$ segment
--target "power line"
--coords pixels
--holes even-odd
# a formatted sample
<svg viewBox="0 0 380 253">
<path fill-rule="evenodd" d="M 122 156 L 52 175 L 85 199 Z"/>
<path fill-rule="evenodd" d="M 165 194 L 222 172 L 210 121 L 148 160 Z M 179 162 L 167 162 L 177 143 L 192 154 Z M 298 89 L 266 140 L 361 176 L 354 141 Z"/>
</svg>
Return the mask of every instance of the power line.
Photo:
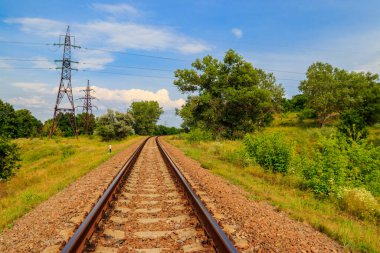
<svg viewBox="0 0 380 253">
<path fill-rule="evenodd" d="M 165 57 L 156 56 L 143 54 L 139 54 L 122 51 L 112 50 L 101 49 L 95 48 L 90 48 L 84 47 L 80 49 L 88 50 L 101 51 L 103 52 L 116 53 L 130 55 L 142 57 L 145 57 L 159 59 L 167 60 L 178 61 L 185 61 L 187 60 L 177 58 Z"/>
<path fill-rule="evenodd" d="M 168 79 L 172 79 L 175 77 L 161 76 L 142 75 L 129 74 L 125 73 L 110 72 L 106 71 L 96 71 L 90 70 L 80 69 L 77 71 L 86 72 L 91 72 L 103 74 L 119 75 L 124 76 L 131 76 L 147 78 L 155 78 Z M 57 70 L 57 68 L 35 68 L 29 67 L 31 68 L 25 67 L 27 68 L 11 67 L 0 67 L 0 69 L 23 69 L 27 70 L 42 69 Z M 283 78 L 276 78 L 276 80 L 295 81 L 303 81 L 298 79 Z"/>
<path fill-rule="evenodd" d="M 93 51 L 100 51 L 105 52 L 122 54 L 136 56 L 140 57 L 144 57 L 158 59 L 176 61 L 187 61 L 184 59 L 175 58 L 169 57 L 164 57 L 152 55 L 144 54 L 130 53 L 130 52 L 115 50 L 109 50 L 98 48 L 79 47 L 79 49 Z M 57 46 L 60 44 L 52 43 L 48 43 L 30 42 L 14 41 L 10 41 L 0 40 L 0 43 L 9 44 L 14 44 L 29 45 L 48 46 Z"/>
<path fill-rule="evenodd" d="M 105 66 L 111 68 L 130 69 L 145 70 L 156 71 L 169 72 L 173 72 L 173 70 L 156 68 L 151 68 L 135 66 L 129 66 L 101 64 L 97 63 L 85 62 L 79 62 L 80 65 L 91 65 L 100 66 L 107 65 Z M 34 62 L 32 61 L 50 62 L 54 62 L 54 61 L 46 59 L 37 59 L 17 58 L 0 58 L 0 61 L 29 61 Z M 305 75 L 307 73 L 303 72 L 299 72 L 286 70 L 271 69 L 267 69 L 258 67 L 257 68 L 265 70 L 265 71 L 278 72 L 284 73 L 299 74 Z"/>
</svg>

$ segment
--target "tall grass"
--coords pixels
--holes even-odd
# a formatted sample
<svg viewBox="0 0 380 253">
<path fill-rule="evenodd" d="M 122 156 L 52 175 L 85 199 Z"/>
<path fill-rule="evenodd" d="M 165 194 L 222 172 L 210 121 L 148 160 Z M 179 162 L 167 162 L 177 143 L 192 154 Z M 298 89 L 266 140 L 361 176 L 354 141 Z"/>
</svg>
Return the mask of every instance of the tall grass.
<svg viewBox="0 0 380 253">
<path fill-rule="evenodd" d="M 38 139 L 18 139 L 14 141 L 21 149 L 22 158 L 21 167 L 9 181 L 4 182 L 0 182 L 0 232 L 6 227 L 12 226 L 12 222 L 23 215 L 48 198 L 66 187 L 71 183 L 87 173 L 103 162 L 110 158 L 111 154 L 108 154 L 108 145 L 112 144 L 113 155 L 124 149 L 139 139 L 138 137 L 134 136 L 121 141 L 114 141 L 109 143 L 101 142 L 99 138 L 94 138 L 90 139 L 86 137 L 72 138 Z"/>
<path fill-rule="evenodd" d="M 268 201 L 297 220 L 308 223 L 318 230 L 337 240 L 349 250 L 368 252 L 380 252 L 380 227 L 376 221 L 359 219 L 350 212 L 345 211 L 338 205 L 329 199 L 320 199 L 310 192 L 301 189 L 303 182 L 300 171 L 296 170 L 297 159 L 291 163 L 288 175 L 271 173 L 266 171 L 244 154 L 242 141 L 207 141 L 191 142 L 177 137 L 166 139 L 171 143 L 184 151 L 187 155 L 200 162 L 202 166 L 208 169 L 213 173 L 219 175 L 250 193 L 250 198 L 260 201 Z M 320 128 L 311 128 L 284 126 L 275 126 L 265 129 L 263 134 L 269 134 L 281 132 L 290 143 L 294 143 L 294 152 L 312 152 L 312 146 L 317 143 L 321 136 L 328 136 L 336 130 L 332 127 Z"/>
</svg>

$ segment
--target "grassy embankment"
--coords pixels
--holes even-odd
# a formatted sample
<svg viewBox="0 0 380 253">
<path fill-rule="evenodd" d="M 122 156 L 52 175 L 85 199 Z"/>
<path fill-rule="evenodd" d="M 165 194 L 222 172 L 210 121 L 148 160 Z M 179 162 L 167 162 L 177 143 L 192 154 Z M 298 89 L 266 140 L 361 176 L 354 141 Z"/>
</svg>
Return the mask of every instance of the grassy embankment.
<svg viewBox="0 0 380 253">
<path fill-rule="evenodd" d="M 374 221 L 361 220 L 343 211 L 332 201 L 328 199 L 316 199 L 312 193 L 300 189 L 302 179 L 297 175 L 291 173 L 285 176 L 266 172 L 259 165 L 251 164 L 247 166 L 241 158 L 241 151 L 243 147 L 242 141 L 204 141 L 191 143 L 178 136 L 166 137 L 170 143 L 183 150 L 185 154 L 200 162 L 204 168 L 208 169 L 213 173 L 223 177 L 232 183 L 241 187 L 248 192 L 253 200 L 260 201 L 267 201 L 287 213 L 296 220 L 308 223 L 318 230 L 338 241 L 349 250 L 368 252 L 380 252 L 380 225 Z M 305 126 L 293 126 L 294 119 L 284 118 L 286 119 L 276 119 L 274 126 L 265 129 L 265 133 L 283 132 L 287 139 L 297 144 L 295 149 L 308 148 L 311 144 L 316 142 L 321 131 L 335 131 L 330 126 L 322 129 L 314 128 L 305 128 Z M 370 132 L 369 139 L 375 143 L 379 144 L 379 128 L 372 128 Z"/>
<path fill-rule="evenodd" d="M 21 149 L 21 168 L 16 171 L 16 175 L 6 182 L 0 182 L 0 232 L 6 227 L 11 227 L 14 220 L 20 217 L 54 194 L 58 192 L 108 159 L 120 151 L 128 147 L 142 137 L 133 136 L 121 141 L 113 141 L 109 143 L 101 142 L 99 138 L 90 139 L 86 137 L 73 138 L 35 139 L 17 139 L 15 141 Z M 112 144 L 112 154 L 108 154 L 108 144 Z"/>
</svg>

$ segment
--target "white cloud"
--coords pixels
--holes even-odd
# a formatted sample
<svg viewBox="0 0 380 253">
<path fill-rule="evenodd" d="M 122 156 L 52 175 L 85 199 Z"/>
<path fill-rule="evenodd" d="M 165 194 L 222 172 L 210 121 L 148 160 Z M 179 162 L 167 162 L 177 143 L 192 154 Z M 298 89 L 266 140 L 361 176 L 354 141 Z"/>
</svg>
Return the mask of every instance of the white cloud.
<svg viewBox="0 0 380 253">
<path fill-rule="evenodd" d="M 182 106 L 185 102 L 185 100 L 181 98 L 176 100 L 172 100 L 169 96 L 169 92 L 165 89 L 161 89 L 156 92 L 148 91 L 150 90 L 134 89 L 125 90 L 119 89 L 110 89 L 96 86 L 92 86 L 96 93 L 95 96 L 101 101 L 109 101 L 115 103 L 121 103 L 125 104 L 130 103 L 136 101 L 157 101 L 160 105 L 162 107 L 167 110 L 168 109 L 178 108 Z M 86 87 L 78 87 L 73 90 L 78 94 L 79 91 L 84 89 Z"/>
<path fill-rule="evenodd" d="M 74 68 L 78 67 L 79 69 L 84 70 L 100 70 L 104 69 L 105 65 L 114 61 L 114 57 L 109 53 L 105 52 L 93 51 L 86 51 L 78 50 L 75 55 L 77 60 L 79 61 L 79 65 L 76 65 Z"/>
<path fill-rule="evenodd" d="M 140 14 L 140 12 L 134 7 L 128 4 L 122 3 L 124 4 L 110 4 L 94 3 L 96 4 L 92 4 L 92 7 L 98 10 L 114 15 L 127 14 L 135 16 Z"/>
<path fill-rule="evenodd" d="M 95 21 L 80 25 L 82 31 L 88 34 L 94 34 L 99 38 L 101 38 L 106 47 L 118 50 L 132 49 L 155 50 L 169 50 L 173 49 L 183 53 L 198 53 L 209 50 L 209 46 L 202 42 L 177 33 L 166 27 L 143 25 L 131 22 L 101 21 Z"/>
<path fill-rule="evenodd" d="M 39 107 L 47 105 L 47 103 L 42 97 L 38 96 L 34 96 L 30 97 L 17 97 L 9 99 L 8 102 L 14 105 L 20 106 L 31 107 Z"/>
<path fill-rule="evenodd" d="M 34 92 L 36 93 L 49 95 L 53 94 L 57 92 L 58 88 L 53 88 L 47 84 L 43 83 L 31 82 L 16 82 L 11 85 L 24 91 L 30 92 Z"/>
<path fill-rule="evenodd" d="M 62 34 L 63 29 L 65 29 L 66 31 L 67 24 L 66 24 L 62 22 L 49 19 L 39 18 L 10 18 L 5 20 L 6 23 L 11 24 L 20 24 L 21 26 L 21 31 L 28 33 L 32 33 L 38 35 L 42 37 L 56 37 Z"/>
<path fill-rule="evenodd" d="M 182 53 L 199 53 L 210 49 L 210 47 L 205 43 L 196 39 L 191 38 L 173 31 L 171 28 L 163 26 L 152 26 L 139 24 L 132 22 L 102 21 L 93 21 L 88 23 L 76 24 L 71 25 L 72 34 L 76 34 L 78 39 L 86 46 L 96 43 L 96 47 L 118 50 L 134 49 L 141 50 L 171 50 L 173 49 Z M 21 30 L 27 33 L 32 33 L 44 37 L 50 37 L 55 38 L 62 33 L 66 26 L 66 24 L 62 22 L 47 19 L 35 18 L 14 18 L 5 20 L 11 24 L 17 24 L 21 25 Z M 104 52 L 97 51 L 98 54 L 104 54 Z"/>
<path fill-rule="evenodd" d="M 231 31 L 234 36 L 238 39 L 240 39 L 242 37 L 243 33 L 241 29 L 237 28 L 233 28 Z"/>
<path fill-rule="evenodd" d="M 33 61 L 34 66 L 32 67 L 41 68 L 47 68 L 54 69 L 58 66 L 55 63 L 49 60 L 45 57 L 34 57 L 31 59 L 35 61 Z"/>
</svg>

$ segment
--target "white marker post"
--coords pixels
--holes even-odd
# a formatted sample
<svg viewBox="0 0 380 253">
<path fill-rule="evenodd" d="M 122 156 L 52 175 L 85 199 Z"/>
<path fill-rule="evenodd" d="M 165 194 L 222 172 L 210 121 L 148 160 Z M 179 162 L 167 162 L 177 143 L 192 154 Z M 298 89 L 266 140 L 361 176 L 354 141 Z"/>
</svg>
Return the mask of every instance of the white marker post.
<svg viewBox="0 0 380 253">
<path fill-rule="evenodd" d="M 112 153 L 112 145 L 110 143 L 109 148 L 109 153 Z"/>
</svg>

